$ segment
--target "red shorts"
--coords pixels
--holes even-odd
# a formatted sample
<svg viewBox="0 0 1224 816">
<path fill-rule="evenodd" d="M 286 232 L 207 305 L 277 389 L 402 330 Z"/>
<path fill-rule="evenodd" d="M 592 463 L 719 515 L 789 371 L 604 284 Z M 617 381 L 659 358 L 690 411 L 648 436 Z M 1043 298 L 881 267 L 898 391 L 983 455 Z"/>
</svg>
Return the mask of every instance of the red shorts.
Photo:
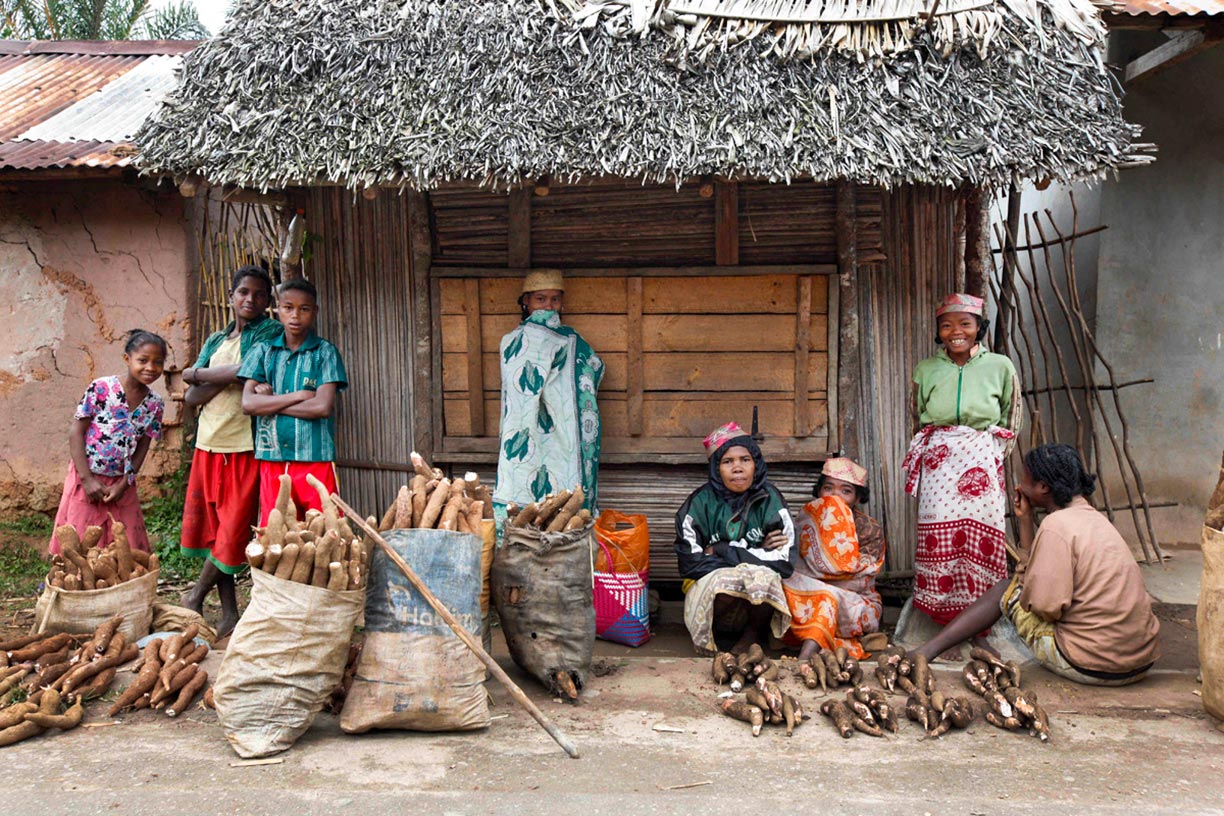
<svg viewBox="0 0 1224 816">
<path fill-rule="evenodd" d="M 252 525 L 255 520 L 259 495 L 258 467 L 253 452 L 216 453 L 195 449 L 185 499 L 181 543 L 182 549 L 189 555 L 208 558 L 218 569 L 227 574 L 236 574 L 246 566 L 244 548 L 252 538 Z"/>
<path fill-rule="evenodd" d="M 266 525 L 269 513 L 274 506 L 280 487 L 279 477 L 288 472 L 292 482 L 291 498 L 297 509 L 299 521 L 303 519 L 305 512 L 310 508 L 322 510 L 321 500 L 317 491 L 307 483 L 306 477 L 312 474 L 324 484 L 332 494 L 339 490 L 334 462 L 285 462 L 260 460 L 259 469 L 260 525 Z"/>
</svg>

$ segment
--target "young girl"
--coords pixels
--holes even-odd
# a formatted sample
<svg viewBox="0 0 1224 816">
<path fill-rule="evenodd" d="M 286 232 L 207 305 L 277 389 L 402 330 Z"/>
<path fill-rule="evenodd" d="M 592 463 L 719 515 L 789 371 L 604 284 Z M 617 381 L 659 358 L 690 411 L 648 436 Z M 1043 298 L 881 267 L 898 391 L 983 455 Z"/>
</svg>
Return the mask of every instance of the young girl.
<svg viewBox="0 0 1224 816">
<path fill-rule="evenodd" d="M 882 610 L 882 600 L 875 588 L 875 578 L 883 564 L 886 547 L 882 526 L 860 509 L 869 497 L 866 469 L 846 457 L 826 460 L 813 489 L 813 498 L 798 515 L 799 559 L 794 573 L 783 582 L 792 620 L 789 638 L 801 642 L 800 661 L 805 661 L 820 647 L 831 650 L 844 645 L 854 657 L 866 657 L 859 640 L 862 635 L 878 631 Z"/>
<path fill-rule="evenodd" d="M 914 392 L 912 406 L 917 431 L 903 465 L 907 473 L 906 491 L 919 499 L 913 606 L 945 626 L 1006 574 L 1005 527 L 1006 500 L 1003 462 L 1020 423 L 1020 392 L 1015 368 L 1008 357 L 989 352 L 981 345 L 988 327 L 982 299 L 968 294 L 951 294 L 936 311 L 938 353 L 918 363 L 913 376 Z"/>
<path fill-rule="evenodd" d="M 133 548 L 149 551 L 149 542 L 135 485 L 136 477 L 145 459 L 151 440 L 160 438 L 164 401 L 148 387 L 162 376 L 168 345 L 160 336 L 143 330 L 128 332 L 123 357 L 128 369 L 124 375 L 99 378 L 90 384 L 76 410 L 70 437 L 71 460 L 54 526 L 71 524 L 81 536 L 88 526 L 102 526 L 104 533 L 98 546 L 105 547 L 111 540 L 111 518 L 125 525 L 127 538 Z M 50 553 L 60 553 L 59 543 L 52 537 Z"/>
</svg>

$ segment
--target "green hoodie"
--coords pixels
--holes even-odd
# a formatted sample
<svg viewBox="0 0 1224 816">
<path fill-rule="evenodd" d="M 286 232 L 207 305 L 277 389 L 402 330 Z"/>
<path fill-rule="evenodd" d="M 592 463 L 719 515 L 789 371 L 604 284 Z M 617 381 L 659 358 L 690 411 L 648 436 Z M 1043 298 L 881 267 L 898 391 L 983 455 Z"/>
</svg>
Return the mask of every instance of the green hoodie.
<svg viewBox="0 0 1224 816">
<path fill-rule="evenodd" d="M 920 426 L 967 426 L 982 432 L 993 425 L 1015 431 L 1018 424 L 1018 381 L 1013 362 L 1006 356 L 990 352 L 979 346 L 978 351 L 961 367 L 952 361 L 944 348 L 920 362 L 915 369 L 913 380 L 917 389 L 917 404 Z"/>
<path fill-rule="evenodd" d="M 681 577 L 688 579 L 698 579 L 715 570 L 744 563 L 768 567 L 785 579 L 793 573 L 797 557 L 794 525 L 783 498 L 774 486 L 767 482 L 750 499 L 742 512 L 733 515 L 731 506 L 707 484 L 691 493 L 676 515 L 676 549 Z M 789 543 L 776 550 L 765 550 L 760 545 L 768 533 L 779 529 L 786 533 Z M 705 554 L 706 547 L 713 547 L 713 554 Z"/>
</svg>

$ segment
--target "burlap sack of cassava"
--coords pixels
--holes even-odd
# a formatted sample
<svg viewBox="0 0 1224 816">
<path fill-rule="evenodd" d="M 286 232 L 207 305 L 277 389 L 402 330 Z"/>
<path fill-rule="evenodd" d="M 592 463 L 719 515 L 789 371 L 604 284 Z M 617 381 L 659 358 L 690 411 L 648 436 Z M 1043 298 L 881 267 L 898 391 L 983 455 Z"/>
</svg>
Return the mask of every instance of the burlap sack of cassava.
<svg viewBox="0 0 1224 816">
<path fill-rule="evenodd" d="M 343 676 L 354 627 L 364 603 L 365 590 L 335 591 L 280 579 L 255 568 L 251 600 L 230 639 L 214 688 L 214 701 L 223 732 L 237 754 L 244 758 L 262 757 L 288 749 L 307 730 Z"/>
<path fill-rule="evenodd" d="M 146 574 L 103 589 L 74 591 L 63 589 L 47 584 L 35 607 L 35 631 L 41 633 L 61 633 L 87 634 L 93 632 L 104 622 L 120 614 L 124 617 L 119 629 L 132 644 L 149 633 L 159 577 L 159 569 Z"/>
<path fill-rule="evenodd" d="M 490 724 L 484 680 L 484 666 L 417 591 L 402 572 L 380 548 L 373 551 L 365 613 L 365 641 L 341 716 L 341 729 L 348 733 L 360 733 L 374 728 L 426 731 L 452 731 L 484 728 Z M 432 592 L 474 638 L 480 636 L 481 538 L 471 534 L 437 529 L 403 529 L 383 533 L 388 542 Z"/>
<path fill-rule="evenodd" d="M 503 544 L 496 550 L 491 574 L 493 598 L 511 656 L 518 665 L 540 680 L 555 695 L 562 691 L 557 682 L 558 672 L 566 672 L 579 691 L 584 687 L 590 667 L 595 638 L 595 615 L 592 592 L 592 573 L 593 523 L 583 529 L 569 532 L 549 533 L 522 527 L 505 526 Z"/>
<path fill-rule="evenodd" d="M 1205 710 L 1218 719 L 1224 720 L 1224 532 L 1204 525 L 1201 542 L 1203 565 L 1197 614 L 1198 646 L 1202 680 L 1202 699 Z"/>
</svg>

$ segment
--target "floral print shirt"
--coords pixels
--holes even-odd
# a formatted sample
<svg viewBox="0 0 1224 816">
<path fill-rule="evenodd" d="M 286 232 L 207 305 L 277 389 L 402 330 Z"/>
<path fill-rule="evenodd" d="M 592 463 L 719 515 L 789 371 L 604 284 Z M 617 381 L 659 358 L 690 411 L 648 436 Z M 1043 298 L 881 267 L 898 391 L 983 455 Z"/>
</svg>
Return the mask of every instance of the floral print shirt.
<svg viewBox="0 0 1224 816">
<path fill-rule="evenodd" d="M 136 408 L 130 409 L 119 377 L 111 376 L 94 380 L 89 386 L 75 412 L 75 419 L 92 419 L 85 437 L 85 449 L 90 471 L 95 474 L 109 476 L 127 475 L 129 482 L 134 481 L 133 457 L 142 436 L 158 439 L 162 436 L 163 399 L 151 390 Z"/>
</svg>

